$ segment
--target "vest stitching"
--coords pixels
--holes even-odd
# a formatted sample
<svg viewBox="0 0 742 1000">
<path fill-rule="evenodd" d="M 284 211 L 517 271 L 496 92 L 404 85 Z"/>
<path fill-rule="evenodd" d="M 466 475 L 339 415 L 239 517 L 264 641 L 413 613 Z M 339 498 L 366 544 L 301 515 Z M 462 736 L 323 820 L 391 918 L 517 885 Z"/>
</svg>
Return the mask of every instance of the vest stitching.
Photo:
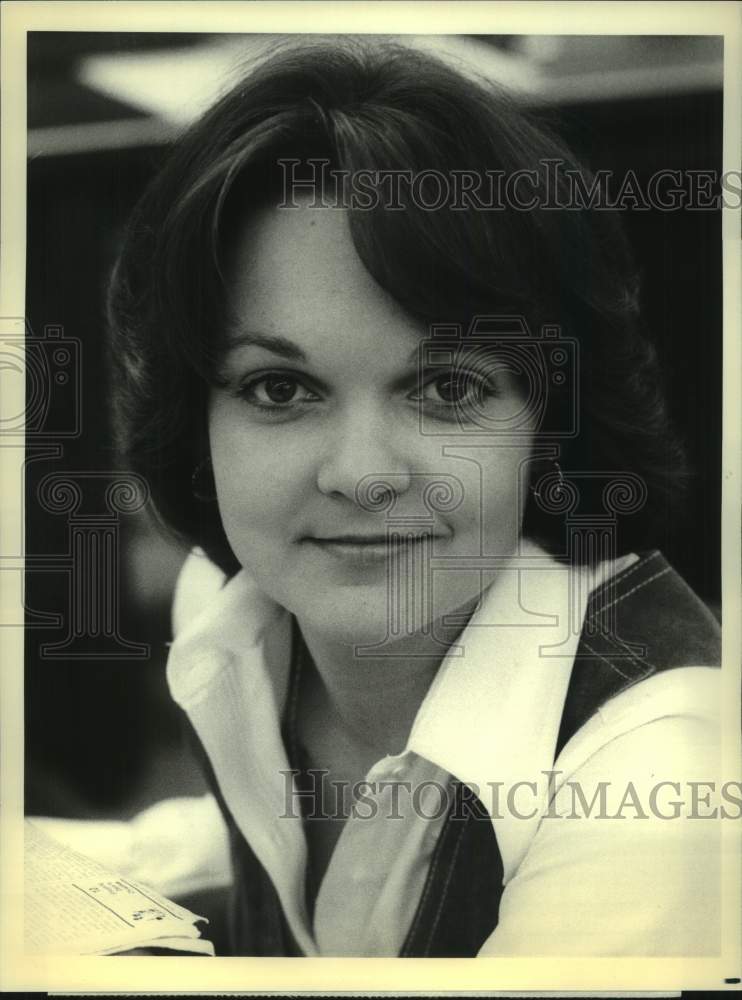
<svg viewBox="0 0 742 1000">
<path fill-rule="evenodd" d="M 604 635 L 598 632 L 598 638 L 602 638 L 604 643 L 608 644 L 612 643 L 625 651 L 619 656 L 623 661 L 627 661 L 632 664 L 641 669 L 646 665 L 652 670 L 656 669 L 652 663 L 645 658 L 641 660 L 633 654 L 627 642 L 614 635 Z M 582 636 L 581 641 L 584 645 L 588 645 L 587 640 Z M 594 619 L 586 619 L 586 623 L 594 624 Z M 598 655 L 596 650 L 592 647 L 588 646 L 592 652 Z M 607 652 L 610 653 L 614 651 L 609 648 Z"/>
<path fill-rule="evenodd" d="M 471 813 L 467 812 L 466 821 L 462 822 L 452 856 L 447 876 L 444 885 L 442 889 L 439 903 L 431 928 L 424 954 L 429 955 L 433 940 L 439 921 L 455 869 L 456 862 L 462 842 L 464 832 Z"/>
<path fill-rule="evenodd" d="M 668 566 L 657 573 L 638 584 L 626 593 L 616 598 L 608 604 L 603 606 L 598 610 L 592 613 L 588 619 L 592 624 L 596 616 L 603 613 L 609 609 L 627 598 L 650 583 L 671 571 L 671 567 Z"/>
<path fill-rule="evenodd" d="M 671 571 L 671 567 L 667 566 L 665 568 L 635 586 L 606 605 L 586 616 L 585 624 L 598 624 L 597 618 L 608 610 L 652 582 Z M 625 650 L 627 655 L 622 656 L 622 660 L 627 660 L 646 673 L 656 669 L 652 663 L 645 659 L 641 661 L 630 652 L 626 643 L 616 636 L 605 636 L 603 641 L 612 642 Z M 621 670 L 589 644 L 583 635 L 582 640 L 584 644 L 590 651 L 604 662 L 610 665 L 613 670 L 626 679 L 635 682 L 636 678 L 632 677 Z M 628 570 L 623 579 L 639 568 L 639 563 Z M 643 562 L 643 565 L 661 553 L 656 552 Z"/>
<path fill-rule="evenodd" d="M 453 807 L 447 818 L 446 823 L 437 842 L 433 857 L 428 873 L 423 893 L 420 899 L 412 925 L 408 933 L 403 951 L 407 953 L 407 942 L 413 940 L 421 920 L 427 898 L 430 894 L 434 881 L 434 876 L 443 853 L 443 847 L 446 836 L 450 830 L 453 812 Z"/>
<path fill-rule="evenodd" d="M 645 658 L 641 660 L 634 655 L 630 650 L 627 643 L 616 636 L 604 637 L 606 642 L 612 642 L 627 651 L 621 654 L 621 659 L 629 661 L 641 669 L 646 666 L 652 671 L 657 669 L 649 660 Z"/>
<path fill-rule="evenodd" d="M 617 673 L 626 680 L 633 680 L 634 678 L 620 670 L 617 666 L 608 659 L 602 655 L 589 644 L 583 637 L 582 641 L 587 648 L 596 656 L 609 666 L 613 671 Z"/>
<path fill-rule="evenodd" d="M 605 581 L 595 590 L 591 596 L 593 601 L 606 590 L 620 582 L 624 582 L 635 573 L 646 568 L 649 563 L 661 555 L 660 550 L 656 550 L 649 555 L 640 559 L 636 563 Z M 598 613 L 599 610 L 594 613 Z"/>
</svg>

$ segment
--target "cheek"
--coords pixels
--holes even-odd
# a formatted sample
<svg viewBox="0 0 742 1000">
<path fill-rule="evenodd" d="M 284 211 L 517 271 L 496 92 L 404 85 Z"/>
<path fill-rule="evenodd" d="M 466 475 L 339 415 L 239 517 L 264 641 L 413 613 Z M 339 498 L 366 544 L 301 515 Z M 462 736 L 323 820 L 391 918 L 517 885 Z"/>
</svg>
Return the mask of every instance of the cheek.
<svg viewBox="0 0 742 1000">
<path fill-rule="evenodd" d="M 306 501 L 311 482 L 311 456 L 305 451 L 287 448 L 285 440 L 279 445 L 270 432 L 255 432 L 233 420 L 226 420 L 218 413 L 213 415 L 210 425 L 210 447 L 220 513 L 226 533 L 237 554 L 247 546 L 251 548 L 258 546 L 265 536 L 286 533 Z"/>
<path fill-rule="evenodd" d="M 492 455 L 481 461 L 481 496 L 478 503 L 471 502 L 467 505 L 472 517 L 481 525 L 484 545 L 492 551 L 495 543 L 503 552 L 516 544 L 522 522 L 527 494 L 529 448 L 507 449 L 493 449 Z"/>
</svg>

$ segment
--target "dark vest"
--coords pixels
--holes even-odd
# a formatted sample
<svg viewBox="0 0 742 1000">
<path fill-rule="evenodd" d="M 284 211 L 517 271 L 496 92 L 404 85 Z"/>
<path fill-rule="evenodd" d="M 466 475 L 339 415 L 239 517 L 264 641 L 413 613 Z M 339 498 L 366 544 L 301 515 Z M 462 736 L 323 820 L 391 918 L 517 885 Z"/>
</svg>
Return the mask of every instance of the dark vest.
<svg viewBox="0 0 742 1000">
<path fill-rule="evenodd" d="M 685 666 L 720 666 L 720 628 L 712 614 L 658 551 L 643 554 L 639 561 L 591 594 L 568 688 L 554 758 L 590 717 L 609 699 L 658 672 Z M 494 830 L 484 807 L 466 785 L 456 783 L 454 800 L 436 844 L 419 904 L 400 952 L 400 957 L 474 957 L 497 925 L 503 885 L 503 866 Z M 298 956 L 302 954 L 292 936 L 272 882 L 240 832 L 222 796 L 207 757 L 193 729 L 188 733 L 229 828 L 234 875 L 229 917 L 232 954 L 246 956 Z"/>
</svg>

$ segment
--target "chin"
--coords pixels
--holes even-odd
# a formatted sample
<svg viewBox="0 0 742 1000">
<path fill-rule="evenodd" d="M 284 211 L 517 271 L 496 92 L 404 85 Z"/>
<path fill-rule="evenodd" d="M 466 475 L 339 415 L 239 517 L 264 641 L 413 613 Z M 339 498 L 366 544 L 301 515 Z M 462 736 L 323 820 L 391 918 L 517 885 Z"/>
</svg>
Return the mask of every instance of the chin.
<svg viewBox="0 0 742 1000">
<path fill-rule="evenodd" d="M 303 627 L 338 642 L 349 645 L 372 645 L 383 642 L 388 638 L 390 630 L 387 606 L 386 594 L 363 594 L 357 591 L 344 595 L 336 595 L 330 600 L 298 606 L 291 609 Z"/>
<path fill-rule="evenodd" d="M 465 606 L 477 602 L 470 594 L 458 602 L 445 601 L 445 607 L 436 606 L 430 615 L 408 622 L 404 620 L 391 621 L 386 588 L 333 588 L 333 593 L 318 595 L 318 601 L 309 603 L 305 600 L 290 609 L 304 628 L 339 643 L 350 646 L 377 647 L 377 655 L 405 655 L 404 650 L 407 643 L 412 643 L 418 656 L 426 649 L 426 643 L 420 644 L 421 632 L 430 636 L 430 655 L 443 655 L 446 646 L 432 636 L 441 631 L 433 623 L 444 615 L 463 610 Z"/>
</svg>

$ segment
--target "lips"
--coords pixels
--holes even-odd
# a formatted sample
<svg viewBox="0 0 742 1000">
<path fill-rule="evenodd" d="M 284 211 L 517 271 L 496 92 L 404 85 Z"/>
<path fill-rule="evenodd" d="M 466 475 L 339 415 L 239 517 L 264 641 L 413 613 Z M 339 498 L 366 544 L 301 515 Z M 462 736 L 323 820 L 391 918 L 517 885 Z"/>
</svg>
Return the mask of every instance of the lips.
<svg viewBox="0 0 742 1000">
<path fill-rule="evenodd" d="M 327 536 L 307 536 L 304 540 L 323 545 L 354 546 L 371 546 L 404 544 L 442 537 L 430 532 L 421 532 L 417 534 L 410 531 L 391 536 L 384 534 L 350 534 Z"/>
<path fill-rule="evenodd" d="M 394 539 L 388 539 L 386 535 L 350 535 L 326 536 L 328 537 L 317 536 L 309 539 L 318 543 L 331 545 L 335 544 L 342 545 L 374 545 L 387 544 L 388 541 L 394 542 Z M 429 534 L 422 534 L 414 539 L 433 537 Z"/>
<path fill-rule="evenodd" d="M 424 542 L 432 543 L 433 538 L 441 537 L 430 533 L 414 534 L 410 532 L 403 535 L 389 538 L 385 535 L 355 534 L 327 536 L 311 536 L 304 539 L 308 544 L 334 558 L 349 563 L 360 565 L 380 564 L 386 562 L 394 552 L 404 548 L 408 549 L 416 548 Z"/>
</svg>

